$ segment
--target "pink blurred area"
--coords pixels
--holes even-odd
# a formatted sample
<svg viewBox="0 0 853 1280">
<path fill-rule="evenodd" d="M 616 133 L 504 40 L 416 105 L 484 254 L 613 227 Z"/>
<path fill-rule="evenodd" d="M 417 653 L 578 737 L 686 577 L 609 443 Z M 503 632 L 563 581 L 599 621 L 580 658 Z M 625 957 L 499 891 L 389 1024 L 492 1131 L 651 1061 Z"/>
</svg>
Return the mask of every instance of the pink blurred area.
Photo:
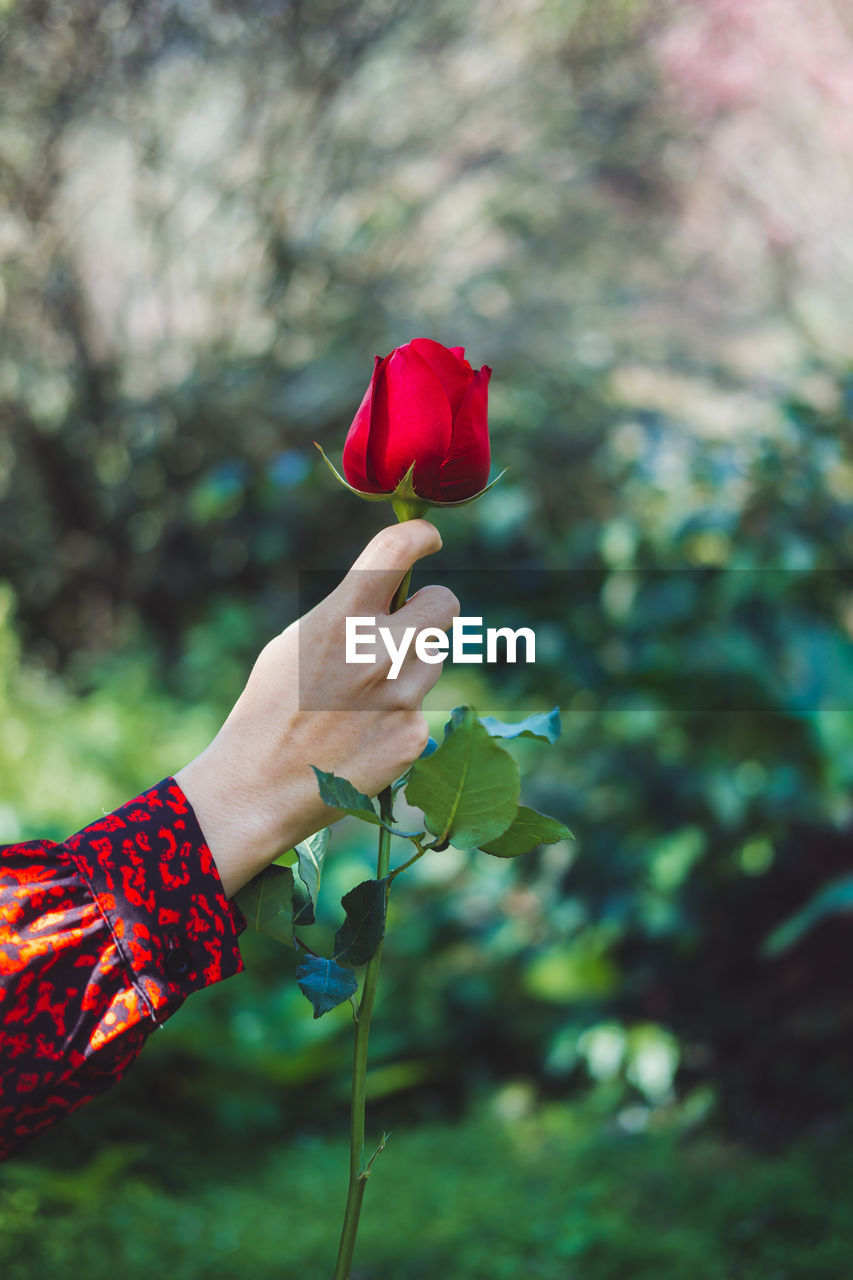
<svg viewBox="0 0 853 1280">
<path fill-rule="evenodd" d="M 721 0 L 694 0 L 686 5 L 660 41 L 661 63 L 682 92 L 686 105 L 699 116 L 711 116 L 728 110 L 769 109 L 780 96 L 787 100 L 814 97 L 823 114 L 823 122 L 840 143 L 853 144 L 853 8 L 825 0 Z"/>
</svg>

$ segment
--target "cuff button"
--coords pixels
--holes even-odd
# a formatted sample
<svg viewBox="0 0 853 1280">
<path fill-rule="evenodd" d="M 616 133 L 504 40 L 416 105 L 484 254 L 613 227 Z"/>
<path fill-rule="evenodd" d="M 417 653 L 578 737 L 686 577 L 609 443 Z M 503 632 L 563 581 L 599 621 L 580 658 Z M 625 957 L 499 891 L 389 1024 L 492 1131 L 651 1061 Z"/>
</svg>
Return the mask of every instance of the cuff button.
<svg viewBox="0 0 853 1280">
<path fill-rule="evenodd" d="M 192 967 L 191 957 L 186 948 L 178 947 L 167 952 L 165 959 L 165 965 L 166 971 L 170 978 L 177 980 L 186 977 Z"/>
</svg>

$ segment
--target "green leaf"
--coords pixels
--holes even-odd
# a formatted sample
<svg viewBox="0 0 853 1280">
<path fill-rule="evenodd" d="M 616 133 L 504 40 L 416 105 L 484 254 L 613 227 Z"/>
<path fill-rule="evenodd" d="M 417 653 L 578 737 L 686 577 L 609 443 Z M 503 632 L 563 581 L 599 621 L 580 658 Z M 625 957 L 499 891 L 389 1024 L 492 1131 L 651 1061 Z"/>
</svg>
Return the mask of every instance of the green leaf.
<svg viewBox="0 0 853 1280">
<path fill-rule="evenodd" d="M 559 707 L 554 707 L 551 711 L 544 713 L 535 713 L 516 723 L 504 723 L 490 716 L 482 717 L 481 722 L 490 734 L 495 737 L 512 739 L 520 737 L 535 738 L 548 741 L 552 745 L 558 741 L 561 733 L 561 723 Z"/>
<path fill-rule="evenodd" d="M 334 956 L 340 964 L 351 968 L 366 963 L 374 954 L 385 934 L 387 889 L 387 877 L 380 880 L 375 879 L 363 881 L 341 899 L 347 917 L 335 935 Z"/>
<path fill-rule="evenodd" d="M 318 1018 L 355 994 L 358 988 L 356 977 L 351 971 L 343 968 L 332 960 L 317 956 L 306 954 L 296 970 L 297 983 L 314 1008 L 314 1019 Z"/>
<path fill-rule="evenodd" d="M 553 844 L 559 840 L 574 838 L 568 828 L 555 819 L 524 806 L 519 806 L 516 816 L 510 827 L 496 839 L 480 847 L 486 852 L 498 857 L 511 858 L 530 851 L 541 844 Z"/>
<path fill-rule="evenodd" d="M 772 958 L 789 949 L 815 925 L 829 915 L 841 913 L 853 913 L 853 876 L 846 876 L 827 884 L 800 910 L 774 930 L 764 942 L 761 949 L 764 955 Z"/>
<path fill-rule="evenodd" d="M 470 714 L 474 709 L 467 706 L 461 706 L 453 709 L 451 712 L 450 718 L 444 727 L 444 741 L 462 725 L 466 724 Z"/>
<path fill-rule="evenodd" d="M 494 742 L 471 708 L 457 708 L 452 714 L 445 739 L 433 754 L 414 763 L 406 790 L 407 801 L 423 810 L 427 827 L 441 844 L 445 839 L 460 849 L 479 847 L 505 832 L 515 818 L 520 788 L 519 770 L 511 756 Z"/>
<path fill-rule="evenodd" d="M 315 923 L 315 912 L 321 877 L 324 858 L 329 844 L 330 832 L 328 828 L 324 828 L 296 846 L 297 867 L 299 876 L 307 891 L 307 896 L 300 891 L 298 904 L 294 910 L 294 925 L 309 925 Z M 294 889 L 299 890 L 298 884 Z"/>
<path fill-rule="evenodd" d="M 311 766 L 317 778 L 320 795 L 325 804 L 341 810 L 345 813 L 376 825 L 384 825 L 367 795 L 358 791 L 349 781 L 330 772 L 323 771 Z"/>
<path fill-rule="evenodd" d="M 235 894 L 235 900 L 250 926 L 257 931 L 289 945 L 294 945 L 292 916 L 293 874 L 291 868 L 272 865 L 267 867 Z"/>
</svg>

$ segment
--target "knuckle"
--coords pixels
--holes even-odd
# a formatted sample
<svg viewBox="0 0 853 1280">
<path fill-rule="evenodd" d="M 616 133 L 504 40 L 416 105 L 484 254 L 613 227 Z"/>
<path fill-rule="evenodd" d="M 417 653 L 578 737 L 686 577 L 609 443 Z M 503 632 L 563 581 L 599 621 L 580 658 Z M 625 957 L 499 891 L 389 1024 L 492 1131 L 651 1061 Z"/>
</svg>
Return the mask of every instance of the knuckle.
<svg viewBox="0 0 853 1280">
<path fill-rule="evenodd" d="M 441 619 L 452 619 L 460 614 L 461 606 L 457 596 L 448 587 L 441 585 L 434 585 L 423 588 L 419 594 L 430 613 Z"/>
<path fill-rule="evenodd" d="M 419 712 L 409 720 L 407 727 L 406 743 L 409 756 L 412 760 L 417 758 L 426 747 L 429 736 L 429 727 L 424 716 Z"/>
<path fill-rule="evenodd" d="M 420 694 L 421 700 L 437 683 L 441 677 L 443 669 L 443 664 L 421 664 L 422 670 L 420 674 Z"/>
<path fill-rule="evenodd" d="M 260 674 L 277 668 L 281 661 L 284 644 L 283 635 L 276 635 L 267 642 L 258 654 L 252 670 Z"/>
<path fill-rule="evenodd" d="M 398 681 L 389 680 L 390 662 L 386 659 L 380 659 L 370 667 L 363 668 L 361 678 L 364 687 L 372 695 L 384 701 L 389 694 L 392 705 L 397 701 L 395 696 L 398 692 Z"/>
<path fill-rule="evenodd" d="M 441 545 L 441 540 L 438 530 L 430 523 L 422 519 L 417 519 L 387 526 L 375 535 L 370 545 L 374 552 L 378 552 L 382 558 L 405 559 L 411 560 L 422 554 L 426 554 L 439 549 Z"/>
<path fill-rule="evenodd" d="M 443 586 L 438 589 L 441 591 L 445 609 L 451 618 L 458 617 L 461 611 L 461 605 L 459 600 L 453 591 Z"/>
<path fill-rule="evenodd" d="M 374 537 L 370 545 L 372 550 L 382 559 L 388 559 L 400 553 L 401 543 L 398 531 L 405 526 L 391 526 L 378 532 Z"/>
<path fill-rule="evenodd" d="M 395 710 L 407 713 L 411 711 L 415 696 L 409 681 L 398 680 L 393 682 L 389 681 L 388 697 L 390 704 Z"/>
</svg>

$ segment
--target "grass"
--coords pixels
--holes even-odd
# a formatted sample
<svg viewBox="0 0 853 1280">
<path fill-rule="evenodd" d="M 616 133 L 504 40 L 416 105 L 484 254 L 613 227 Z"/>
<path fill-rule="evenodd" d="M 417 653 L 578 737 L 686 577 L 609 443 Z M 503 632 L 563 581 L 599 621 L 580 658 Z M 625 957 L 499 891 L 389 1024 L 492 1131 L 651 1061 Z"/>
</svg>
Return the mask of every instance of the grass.
<svg viewBox="0 0 853 1280">
<path fill-rule="evenodd" d="M 632 1135 L 594 1116 L 551 1105 L 519 1115 L 516 1109 L 490 1103 L 457 1125 L 433 1125 L 395 1133 L 376 1164 L 368 1191 L 352 1280 L 603 1280 L 630 1275 L 631 1280 L 837 1280 L 853 1271 L 853 1217 L 849 1211 L 853 1153 L 843 1133 L 808 1140 L 770 1158 L 709 1137 L 662 1131 Z M 237 1274 L 261 1280 L 321 1280 L 331 1274 L 345 1191 L 345 1142 L 306 1137 L 277 1150 L 222 1149 L 216 1159 L 173 1165 L 158 1176 L 150 1150 L 107 1146 L 85 1167 L 68 1173 L 48 1168 L 24 1153 L 0 1168 L 0 1271 L 7 1280 L 29 1280 L 33 1277 L 150 1280 L 160 1269 L 172 1280 L 212 1280 Z"/>
</svg>

